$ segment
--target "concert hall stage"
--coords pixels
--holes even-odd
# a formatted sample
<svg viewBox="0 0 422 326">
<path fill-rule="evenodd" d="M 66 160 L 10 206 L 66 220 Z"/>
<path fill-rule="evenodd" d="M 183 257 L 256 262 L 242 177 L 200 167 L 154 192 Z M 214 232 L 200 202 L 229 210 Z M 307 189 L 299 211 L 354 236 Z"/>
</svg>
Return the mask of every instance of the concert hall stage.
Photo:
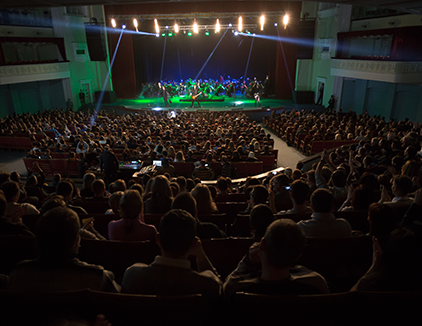
<svg viewBox="0 0 422 326">
<path fill-rule="evenodd" d="M 173 110 L 182 110 L 193 112 L 200 110 L 227 111 L 248 111 L 261 110 L 272 111 L 285 109 L 290 110 L 294 108 L 298 110 L 306 109 L 307 110 L 314 109 L 318 111 L 323 107 L 312 104 L 296 104 L 289 100 L 283 100 L 272 98 L 261 98 L 261 106 L 255 108 L 255 99 L 244 96 L 228 97 L 216 97 L 210 100 L 206 99 L 200 99 L 200 109 L 197 102 L 194 103 L 195 107 L 191 109 L 191 101 L 184 97 L 175 96 L 170 99 L 172 103 L 167 107 L 164 106 L 164 101 L 162 97 L 155 97 L 149 98 L 141 97 L 134 99 L 120 99 L 113 103 L 101 103 L 101 109 L 109 110 L 111 109 L 132 112 L 144 110 L 162 111 Z M 91 108 L 95 106 L 95 103 L 89 105 Z"/>
</svg>

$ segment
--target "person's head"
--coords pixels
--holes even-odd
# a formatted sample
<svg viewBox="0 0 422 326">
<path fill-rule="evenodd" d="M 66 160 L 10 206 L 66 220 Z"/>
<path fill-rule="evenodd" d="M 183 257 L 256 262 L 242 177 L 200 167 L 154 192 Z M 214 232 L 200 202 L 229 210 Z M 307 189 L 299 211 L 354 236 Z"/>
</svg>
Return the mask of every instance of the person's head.
<svg viewBox="0 0 422 326">
<path fill-rule="evenodd" d="M 288 176 L 287 176 L 283 174 L 280 174 L 273 177 L 270 182 L 271 189 L 275 192 L 277 192 L 281 191 L 282 188 L 285 187 L 289 186 L 290 181 L 289 180 Z"/>
<path fill-rule="evenodd" d="M 11 174 L 6 172 L 2 172 L 1 174 L 0 172 L 0 185 L 5 182 L 8 181 L 10 181 L 11 179 Z M 16 181 L 14 180 L 12 180 L 12 181 Z"/>
<path fill-rule="evenodd" d="M 106 188 L 105 183 L 102 179 L 98 179 L 93 182 L 92 183 L 92 190 L 94 194 L 95 197 L 103 197 L 106 191 Z"/>
<path fill-rule="evenodd" d="M 226 179 L 227 178 L 221 177 L 219 177 L 217 181 L 217 187 L 220 192 L 227 192 L 228 188 L 228 183 Z"/>
<path fill-rule="evenodd" d="M 79 247 L 80 236 L 79 238 L 80 222 L 78 216 L 73 210 L 65 207 L 56 207 L 43 214 L 38 221 L 35 234 L 36 234 L 37 241 L 41 256 L 56 257 L 65 257 L 71 255 L 76 254 Z"/>
<path fill-rule="evenodd" d="M 368 212 L 368 221 L 370 229 L 370 234 L 374 236 L 387 236 L 394 230 L 398 227 L 398 220 L 393 208 L 388 205 L 383 204 L 379 203 L 373 203 L 369 205 Z"/>
<path fill-rule="evenodd" d="M 311 205 L 314 212 L 325 213 L 331 212 L 333 210 L 334 206 L 334 197 L 332 193 L 328 190 L 323 188 L 318 188 L 320 189 L 315 190 L 311 196 Z"/>
<path fill-rule="evenodd" d="M 1 189 L 0 191 L 0 217 L 3 217 L 5 213 L 7 202 L 6 198 L 3 191 Z"/>
<path fill-rule="evenodd" d="M 57 174 L 54 174 L 53 178 L 54 182 L 58 183 L 59 182 L 61 181 L 61 174 L 59 173 L 55 173 Z M 94 177 L 95 179 L 95 174 Z"/>
<path fill-rule="evenodd" d="M 197 204 L 195 199 L 190 192 L 182 192 L 177 195 L 174 199 L 171 206 L 171 209 L 181 209 L 186 211 L 189 213 L 194 217 L 196 217 L 197 213 Z"/>
<path fill-rule="evenodd" d="M 126 190 L 123 194 L 120 200 L 120 212 L 123 218 L 128 220 L 135 219 L 139 218 L 143 211 L 143 202 L 142 198 L 137 190 Z"/>
<path fill-rule="evenodd" d="M 56 187 L 56 194 L 59 195 L 63 196 L 65 201 L 68 202 L 70 199 L 71 201 L 73 190 L 73 185 L 68 181 L 60 181 Z"/>
<path fill-rule="evenodd" d="M 379 190 L 379 183 L 377 177 L 372 173 L 368 172 L 364 172 L 359 181 L 359 184 L 362 185 L 369 187 L 374 191 Z"/>
<path fill-rule="evenodd" d="M 290 195 L 291 197 L 297 205 L 300 205 L 304 204 L 308 196 L 310 189 L 307 183 L 301 180 L 295 180 L 291 185 Z"/>
<path fill-rule="evenodd" d="M 268 226 L 274 221 L 274 216 L 272 210 L 267 205 L 263 204 L 258 204 L 251 209 L 250 216 L 250 222 L 251 226 L 255 233 L 255 237 L 259 239 L 263 237 L 266 231 Z"/>
<path fill-rule="evenodd" d="M 95 174 L 91 173 L 85 173 L 83 177 L 83 187 L 84 189 L 91 188 L 93 182 L 96 178 Z"/>
<path fill-rule="evenodd" d="M 396 197 L 400 197 L 407 196 L 407 194 L 411 191 L 413 187 L 413 183 L 411 178 L 405 175 L 397 175 L 393 178 L 392 189 L 393 193 Z"/>
<path fill-rule="evenodd" d="M 195 219 L 191 214 L 184 210 L 180 209 L 172 209 L 161 218 L 159 228 L 159 233 L 157 237 L 157 243 L 161 248 L 164 256 L 167 256 L 177 258 L 187 256 L 192 246 L 196 244 L 197 224 Z"/>
<path fill-rule="evenodd" d="M 263 268 L 267 265 L 273 268 L 281 269 L 282 268 L 289 268 L 300 256 L 305 246 L 306 240 L 305 234 L 295 222 L 289 219 L 280 219 L 273 222 L 267 229 L 260 246 L 260 255 Z"/>
<path fill-rule="evenodd" d="M 142 198 L 144 191 L 144 190 L 141 184 L 137 183 L 132 184 L 129 188 L 129 189 L 136 190 L 138 191 Z"/>
<path fill-rule="evenodd" d="M 333 186 L 341 188 L 346 186 L 346 183 L 347 177 L 344 171 L 342 170 L 337 170 L 333 172 L 331 176 L 331 179 Z"/>
<path fill-rule="evenodd" d="M 43 214 L 52 209 L 58 207 L 65 207 L 66 205 L 66 203 L 62 195 L 54 195 L 51 197 L 46 201 L 44 203 L 41 207 L 40 210 L 40 214 Z"/>
<path fill-rule="evenodd" d="M 115 192 L 109 197 L 108 203 L 114 214 L 118 215 L 120 211 L 120 201 L 124 193 L 125 192 L 119 191 Z"/>
<path fill-rule="evenodd" d="M 4 193 L 5 199 L 6 197 L 7 202 L 17 202 L 19 198 L 20 194 L 20 190 L 19 185 L 17 182 L 13 181 L 7 181 L 3 183 L 0 188 Z"/>
<path fill-rule="evenodd" d="M 359 185 L 355 190 L 351 201 L 354 210 L 368 210 L 369 205 L 375 202 L 375 194 L 373 189 L 369 187 L 364 185 Z"/>
<path fill-rule="evenodd" d="M 113 184 L 112 191 L 113 193 L 117 191 L 123 191 L 123 192 L 127 189 L 126 184 L 126 182 L 122 179 L 117 179 Z"/>
<path fill-rule="evenodd" d="M 198 214 L 212 214 L 217 210 L 216 205 L 213 200 L 209 188 L 205 185 L 199 182 L 191 192 L 192 196 L 194 197 L 197 203 L 197 208 Z"/>
<path fill-rule="evenodd" d="M 186 190 L 186 184 L 187 182 L 185 177 L 183 176 L 178 176 L 176 180 L 176 181 L 179 185 L 180 189 L 180 192 L 182 192 Z"/>
<path fill-rule="evenodd" d="M 255 185 L 252 190 L 250 194 L 251 202 L 253 205 L 254 206 L 260 204 L 266 204 L 266 203 L 268 199 L 268 191 L 266 187 L 262 185 Z"/>
<path fill-rule="evenodd" d="M 158 175 L 153 179 L 152 183 L 151 192 L 152 190 L 152 195 L 161 198 L 172 198 L 172 192 L 168 178 L 162 175 Z"/>
</svg>

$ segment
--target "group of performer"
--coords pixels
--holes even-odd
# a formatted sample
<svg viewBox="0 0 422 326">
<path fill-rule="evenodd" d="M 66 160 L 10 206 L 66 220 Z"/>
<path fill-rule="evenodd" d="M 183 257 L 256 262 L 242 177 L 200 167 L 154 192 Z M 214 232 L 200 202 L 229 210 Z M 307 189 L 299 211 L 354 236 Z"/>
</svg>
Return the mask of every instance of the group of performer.
<svg viewBox="0 0 422 326">
<path fill-rule="evenodd" d="M 231 79 L 230 76 L 225 80 L 221 75 L 219 79 L 195 80 L 191 79 L 178 81 L 161 81 L 155 84 L 150 83 L 144 86 L 141 94 L 145 97 L 162 97 L 166 107 L 172 104 L 171 98 L 175 96 L 187 97 L 192 100 L 192 108 L 196 101 L 200 108 L 200 99 L 214 99 L 225 95 L 229 97 L 238 96 L 244 96 L 255 99 L 255 106 L 261 106 L 260 100 L 261 96 L 267 97 L 269 90 L 269 80 L 268 75 L 263 82 L 259 81 L 256 77 L 252 79 L 246 78 L 244 81 L 242 76 L 240 79 Z"/>
</svg>

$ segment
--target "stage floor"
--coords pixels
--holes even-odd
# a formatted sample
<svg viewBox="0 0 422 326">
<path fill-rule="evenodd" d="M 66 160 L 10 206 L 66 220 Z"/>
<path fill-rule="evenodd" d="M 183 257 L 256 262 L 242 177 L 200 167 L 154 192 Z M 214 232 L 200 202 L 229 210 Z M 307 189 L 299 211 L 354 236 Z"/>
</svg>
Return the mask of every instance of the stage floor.
<svg viewBox="0 0 422 326">
<path fill-rule="evenodd" d="M 268 109 L 268 111 L 286 109 L 312 109 L 318 107 L 320 107 L 313 104 L 296 104 L 289 100 L 283 100 L 272 98 L 261 98 L 261 106 L 255 108 L 255 99 L 245 97 L 247 96 L 225 97 L 219 97 L 212 101 L 200 101 L 201 106 L 200 109 L 195 101 L 195 107 L 191 109 L 191 101 L 186 101 L 184 97 L 174 97 L 170 99 L 172 103 L 167 107 L 164 106 L 164 101 L 162 97 L 156 98 L 148 98 L 140 97 L 136 99 L 120 99 L 113 103 L 102 103 L 100 108 L 108 110 L 114 107 L 121 110 L 134 111 L 149 109 L 158 111 L 175 109 L 188 111 L 205 110 L 225 111 L 238 110 L 257 110 Z"/>
</svg>

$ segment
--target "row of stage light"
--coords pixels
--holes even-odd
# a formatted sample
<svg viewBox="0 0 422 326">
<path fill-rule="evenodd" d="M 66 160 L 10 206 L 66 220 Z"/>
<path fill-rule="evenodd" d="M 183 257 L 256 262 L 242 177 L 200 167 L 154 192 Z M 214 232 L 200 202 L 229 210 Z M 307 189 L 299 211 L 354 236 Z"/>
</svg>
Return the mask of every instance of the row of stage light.
<svg viewBox="0 0 422 326">
<path fill-rule="evenodd" d="M 216 19 L 215 25 L 198 25 L 195 19 L 193 25 L 185 25 L 179 26 L 176 21 L 172 27 L 167 25 L 164 27 L 160 27 L 156 18 L 154 20 L 155 33 L 157 37 L 162 33 L 167 33 L 168 36 L 172 36 L 173 34 L 177 34 L 181 31 L 189 36 L 193 36 L 193 33 L 198 34 L 200 30 L 205 30 L 205 35 L 209 36 L 209 30 L 213 29 L 215 33 L 219 33 L 221 29 L 232 29 L 237 27 L 236 33 L 242 33 L 245 28 L 252 27 L 256 27 L 256 24 L 243 24 L 243 19 L 241 15 L 238 19 L 238 23 L 237 26 L 234 26 L 230 23 L 226 25 L 224 24 L 220 24 L 219 19 Z M 284 29 L 286 29 L 290 19 L 289 14 L 284 14 L 283 19 Z M 265 15 L 260 15 L 260 30 L 263 31 L 265 23 Z M 138 33 L 138 21 L 135 17 L 133 20 L 133 26 Z M 113 17 L 111 20 L 111 26 L 116 29 L 117 23 Z M 121 25 L 122 29 L 126 29 L 127 27 L 126 23 Z M 274 27 L 278 25 L 277 23 L 274 23 Z"/>
</svg>

